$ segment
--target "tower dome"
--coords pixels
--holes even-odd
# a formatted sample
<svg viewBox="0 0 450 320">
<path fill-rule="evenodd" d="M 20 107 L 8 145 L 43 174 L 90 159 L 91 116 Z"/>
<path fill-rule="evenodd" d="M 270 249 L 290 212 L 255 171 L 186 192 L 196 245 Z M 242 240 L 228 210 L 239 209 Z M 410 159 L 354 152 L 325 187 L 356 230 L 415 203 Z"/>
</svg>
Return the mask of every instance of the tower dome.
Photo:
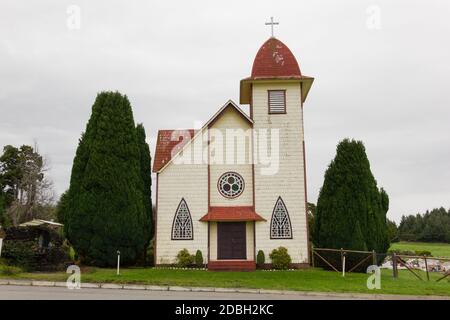
<svg viewBox="0 0 450 320">
<path fill-rule="evenodd" d="M 308 76 L 302 75 L 299 65 L 294 55 L 286 45 L 275 37 L 271 37 L 262 45 L 258 51 L 254 60 L 252 69 L 251 76 L 241 80 L 240 85 L 240 104 L 250 104 L 252 99 L 252 86 L 259 83 L 300 83 L 301 87 L 301 96 L 302 102 L 304 102 L 312 85 L 314 78 Z"/>
<path fill-rule="evenodd" d="M 277 78 L 290 78 L 297 79 L 301 78 L 301 73 L 298 62 L 288 47 L 281 41 L 273 37 L 271 37 L 263 44 L 257 53 L 253 63 L 253 66 L 251 76 L 252 79 Z"/>
</svg>

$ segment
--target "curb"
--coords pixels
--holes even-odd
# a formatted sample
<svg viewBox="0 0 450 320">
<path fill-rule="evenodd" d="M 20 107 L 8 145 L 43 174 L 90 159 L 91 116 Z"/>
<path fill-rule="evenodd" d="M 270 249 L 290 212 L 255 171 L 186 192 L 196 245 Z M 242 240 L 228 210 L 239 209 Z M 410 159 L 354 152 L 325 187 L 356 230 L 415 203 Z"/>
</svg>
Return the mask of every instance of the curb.
<svg viewBox="0 0 450 320">
<path fill-rule="evenodd" d="M 153 285 L 124 284 L 104 283 L 82 283 L 80 288 L 91 289 L 97 289 L 136 290 L 159 291 L 186 292 L 206 292 L 229 293 L 273 294 L 280 295 L 291 295 L 308 296 L 321 298 L 325 298 L 329 297 L 347 299 L 361 299 L 384 300 L 450 300 L 450 296 L 418 296 L 406 295 L 384 294 L 373 294 L 343 293 L 323 292 L 301 291 L 277 290 L 242 288 L 226 288 L 204 287 L 159 286 Z M 66 282 L 37 281 L 27 280 L 18 280 L 0 279 L 0 285 L 23 286 L 46 287 L 66 287 Z"/>
</svg>

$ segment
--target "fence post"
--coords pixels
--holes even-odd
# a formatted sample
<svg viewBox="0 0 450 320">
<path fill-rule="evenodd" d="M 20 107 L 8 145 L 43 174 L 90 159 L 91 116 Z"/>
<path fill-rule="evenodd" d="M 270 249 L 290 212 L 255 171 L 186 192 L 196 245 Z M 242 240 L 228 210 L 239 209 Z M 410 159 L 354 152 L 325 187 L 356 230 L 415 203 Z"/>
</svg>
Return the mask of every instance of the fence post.
<svg viewBox="0 0 450 320">
<path fill-rule="evenodd" d="M 430 280 L 429 273 L 428 269 L 427 258 L 428 257 L 424 256 L 425 264 L 427 279 L 429 282 Z"/>
<path fill-rule="evenodd" d="M 341 258 L 342 274 L 343 277 L 345 277 L 345 259 L 343 251 L 343 248 L 340 249 Z"/>
<path fill-rule="evenodd" d="M 314 255 L 314 246 L 311 242 L 311 257 L 312 267 L 315 268 Z"/>
<path fill-rule="evenodd" d="M 377 260 L 377 255 L 375 251 L 376 250 L 372 250 L 372 253 L 373 265 L 378 265 Z"/>
<path fill-rule="evenodd" d="M 396 253 L 393 253 L 392 255 L 393 271 L 393 275 L 394 279 L 397 279 L 398 277 L 397 260 L 397 258 Z"/>
</svg>

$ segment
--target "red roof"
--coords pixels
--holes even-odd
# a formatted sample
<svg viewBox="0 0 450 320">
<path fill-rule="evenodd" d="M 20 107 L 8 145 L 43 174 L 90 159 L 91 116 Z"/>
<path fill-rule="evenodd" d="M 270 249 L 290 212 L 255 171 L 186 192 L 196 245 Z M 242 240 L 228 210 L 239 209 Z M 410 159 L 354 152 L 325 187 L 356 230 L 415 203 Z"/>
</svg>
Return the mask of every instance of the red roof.
<svg viewBox="0 0 450 320">
<path fill-rule="evenodd" d="M 218 206 L 214 207 L 210 207 L 209 212 L 200 219 L 200 221 L 263 221 L 266 220 L 255 212 L 253 206 L 235 206 L 229 207 Z"/>
<path fill-rule="evenodd" d="M 157 139 L 155 156 L 153 166 L 153 172 L 157 172 L 163 167 L 171 160 L 172 156 L 176 154 L 184 145 L 192 139 L 195 133 L 195 129 L 187 129 L 185 130 L 159 130 Z"/>
<path fill-rule="evenodd" d="M 251 77 L 252 79 L 271 78 L 301 78 L 301 74 L 299 66 L 296 59 L 288 47 L 278 39 L 272 37 L 265 42 L 259 50 L 255 58 L 253 65 Z"/>
</svg>

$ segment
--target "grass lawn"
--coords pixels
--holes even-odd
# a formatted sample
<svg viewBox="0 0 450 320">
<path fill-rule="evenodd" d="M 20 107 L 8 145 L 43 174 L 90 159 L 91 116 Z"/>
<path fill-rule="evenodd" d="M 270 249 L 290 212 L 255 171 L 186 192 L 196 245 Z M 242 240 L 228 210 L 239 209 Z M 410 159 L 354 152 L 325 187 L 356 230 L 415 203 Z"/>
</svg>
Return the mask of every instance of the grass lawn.
<svg viewBox="0 0 450 320">
<path fill-rule="evenodd" d="M 413 242 L 399 242 L 397 243 L 392 243 L 390 250 L 400 250 L 421 251 L 426 250 L 431 252 L 432 255 L 436 257 L 450 257 L 450 243 L 435 243 Z"/>
<path fill-rule="evenodd" d="M 438 283 L 433 281 L 420 281 L 407 271 L 399 270 L 399 279 L 393 280 L 392 271 L 382 270 L 381 290 L 368 290 L 366 286 L 368 275 L 355 273 L 347 274 L 345 278 L 336 272 L 313 269 L 290 271 L 225 272 L 217 272 L 198 270 L 179 270 L 144 268 L 135 268 L 123 269 L 120 276 L 116 275 L 116 269 L 87 268 L 81 275 L 81 282 L 94 282 L 127 283 L 161 285 L 212 287 L 235 287 L 288 290 L 327 292 L 344 292 L 390 294 L 421 295 L 450 295 L 450 281 L 446 279 Z M 68 275 L 64 273 L 24 273 L 13 276 L 0 276 L 0 278 L 30 279 L 37 280 L 66 281 Z M 438 278 L 439 274 L 431 274 L 433 280 Z"/>
</svg>

